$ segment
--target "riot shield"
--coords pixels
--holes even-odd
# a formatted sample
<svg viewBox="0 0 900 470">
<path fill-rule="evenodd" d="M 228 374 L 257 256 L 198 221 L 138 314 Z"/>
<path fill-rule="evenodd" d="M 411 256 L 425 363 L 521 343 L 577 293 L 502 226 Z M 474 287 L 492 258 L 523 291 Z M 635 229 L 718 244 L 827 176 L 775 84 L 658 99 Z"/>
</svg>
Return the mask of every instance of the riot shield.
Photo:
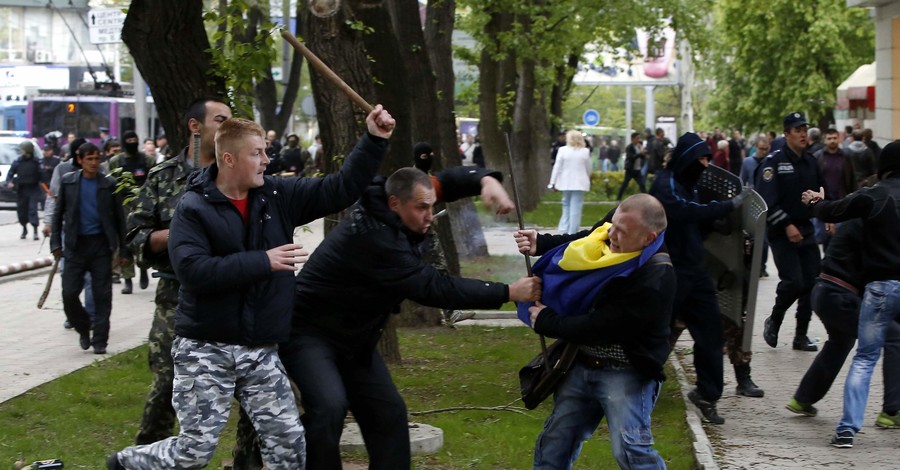
<svg viewBox="0 0 900 470">
<path fill-rule="evenodd" d="M 767 205 L 760 195 L 752 190 L 739 210 L 734 211 L 725 218 L 714 223 L 704 243 L 705 254 L 704 261 L 716 286 L 721 313 L 743 328 L 742 347 L 745 352 L 751 351 L 752 332 L 760 272 Z M 709 166 L 701 175 L 697 185 L 699 198 L 703 202 L 728 200 L 743 191 L 741 181 L 736 175 L 715 166 Z"/>
</svg>

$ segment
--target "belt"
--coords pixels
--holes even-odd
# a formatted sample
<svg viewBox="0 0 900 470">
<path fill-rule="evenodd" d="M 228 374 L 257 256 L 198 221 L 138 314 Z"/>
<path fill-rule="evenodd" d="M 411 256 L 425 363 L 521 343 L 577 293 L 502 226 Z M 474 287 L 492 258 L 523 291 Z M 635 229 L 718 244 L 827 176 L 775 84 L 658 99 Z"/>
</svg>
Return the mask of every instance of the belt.
<svg viewBox="0 0 900 470">
<path fill-rule="evenodd" d="M 824 273 L 820 273 L 819 278 L 837 285 L 846 289 L 858 295 L 860 290 L 847 282 L 837 277 Z"/>
<path fill-rule="evenodd" d="M 617 360 L 609 358 L 592 356 L 586 353 L 580 351 L 576 358 L 580 364 L 589 369 L 618 369 L 631 368 L 630 364 Z"/>
</svg>

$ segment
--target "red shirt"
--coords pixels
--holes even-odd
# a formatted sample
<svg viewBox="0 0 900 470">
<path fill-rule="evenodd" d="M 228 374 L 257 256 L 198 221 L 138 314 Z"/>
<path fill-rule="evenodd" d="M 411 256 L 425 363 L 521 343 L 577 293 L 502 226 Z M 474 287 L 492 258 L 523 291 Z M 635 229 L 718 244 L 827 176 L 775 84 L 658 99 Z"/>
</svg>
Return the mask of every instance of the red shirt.
<svg viewBox="0 0 900 470">
<path fill-rule="evenodd" d="M 236 207 L 240 214 L 245 225 L 248 221 L 248 217 L 249 217 L 247 205 L 248 201 L 248 198 L 240 199 L 240 200 L 228 198 L 232 204 Z"/>
</svg>

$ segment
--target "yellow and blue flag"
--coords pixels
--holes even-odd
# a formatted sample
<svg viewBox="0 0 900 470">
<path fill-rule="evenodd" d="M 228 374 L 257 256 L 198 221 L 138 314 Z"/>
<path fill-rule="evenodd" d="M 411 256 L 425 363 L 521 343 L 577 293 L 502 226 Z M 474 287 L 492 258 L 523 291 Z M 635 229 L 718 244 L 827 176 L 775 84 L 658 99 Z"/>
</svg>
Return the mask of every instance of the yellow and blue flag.
<svg viewBox="0 0 900 470">
<path fill-rule="evenodd" d="M 610 223 L 606 223 L 596 229 L 587 236 L 555 247 L 540 257 L 533 267 L 533 274 L 542 279 L 542 302 L 560 315 L 572 316 L 586 314 L 601 288 L 613 278 L 627 276 L 642 265 L 659 250 L 664 241 L 664 231 L 651 244 L 642 250 L 626 253 L 613 253 L 608 245 Z M 528 309 L 534 302 L 517 302 L 517 317 L 527 325 L 531 326 L 530 316 Z"/>
</svg>

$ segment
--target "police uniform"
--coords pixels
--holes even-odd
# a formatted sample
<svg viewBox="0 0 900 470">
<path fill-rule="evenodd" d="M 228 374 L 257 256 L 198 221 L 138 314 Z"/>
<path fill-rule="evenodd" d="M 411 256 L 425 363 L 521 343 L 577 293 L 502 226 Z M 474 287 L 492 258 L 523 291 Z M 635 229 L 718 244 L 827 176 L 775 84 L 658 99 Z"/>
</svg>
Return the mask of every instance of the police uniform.
<svg viewBox="0 0 900 470">
<path fill-rule="evenodd" d="M 771 347 L 776 347 L 778 333 L 786 311 L 796 300 L 797 306 L 795 335 L 793 345 L 794 349 L 814 351 L 818 348 L 810 344 L 806 335 L 811 316 L 810 293 L 820 269 L 820 255 L 814 232 L 814 228 L 809 212 L 800 199 L 805 190 L 817 190 L 825 184 L 814 156 L 804 149 L 799 156 L 787 145 L 771 154 L 760 164 L 757 174 L 756 189 L 768 204 L 767 227 L 768 240 L 779 275 L 780 281 L 776 289 L 776 298 L 772 313 L 765 323 L 764 338 Z M 801 113 L 792 113 L 784 118 L 784 129 L 791 129 L 808 125 Z M 789 240 L 786 230 L 789 225 L 794 225 L 803 237 L 802 242 L 794 243 Z"/>
</svg>

